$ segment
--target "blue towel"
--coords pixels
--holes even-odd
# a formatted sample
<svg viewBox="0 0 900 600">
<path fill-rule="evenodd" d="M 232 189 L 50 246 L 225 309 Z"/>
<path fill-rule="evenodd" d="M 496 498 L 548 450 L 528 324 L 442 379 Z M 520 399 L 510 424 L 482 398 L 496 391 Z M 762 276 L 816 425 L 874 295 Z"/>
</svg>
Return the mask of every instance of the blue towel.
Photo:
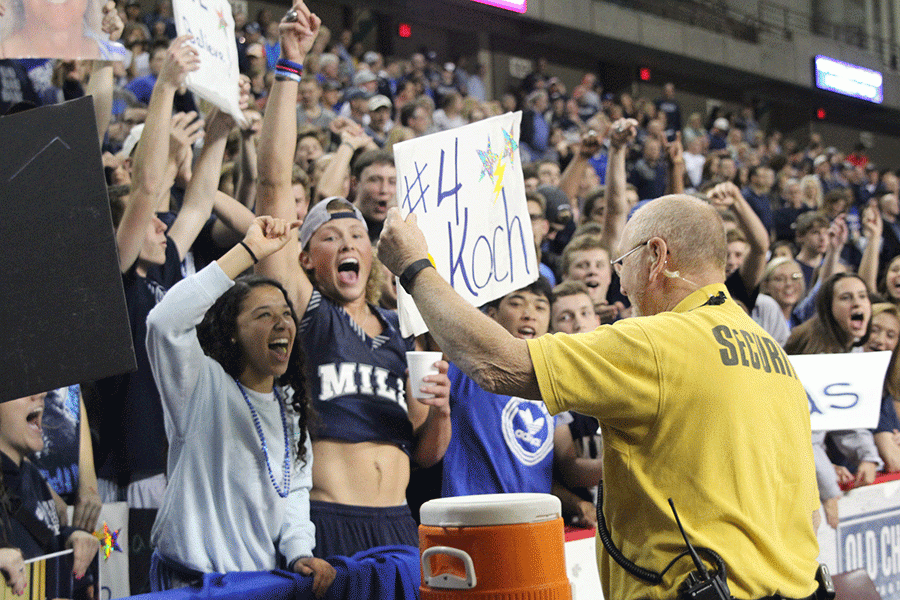
<svg viewBox="0 0 900 600">
<path fill-rule="evenodd" d="M 358 553 L 351 557 L 331 557 L 327 560 L 336 569 L 336 578 L 325 596 L 325 600 L 350 600 L 417 599 L 420 582 L 419 549 L 412 546 L 395 545 L 378 547 Z M 237 572 L 225 574 L 212 573 L 204 575 L 202 587 L 191 587 L 131 597 L 144 600 L 313 600 L 312 576 L 305 576 L 281 570 L 267 572 Z"/>
</svg>

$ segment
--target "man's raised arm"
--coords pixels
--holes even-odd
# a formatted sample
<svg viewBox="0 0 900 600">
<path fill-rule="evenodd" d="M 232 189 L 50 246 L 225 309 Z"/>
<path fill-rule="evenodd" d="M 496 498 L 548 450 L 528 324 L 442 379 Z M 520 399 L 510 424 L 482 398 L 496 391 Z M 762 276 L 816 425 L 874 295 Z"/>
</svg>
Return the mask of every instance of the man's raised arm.
<svg viewBox="0 0 900 600">
<path fill-rule="evenodd" d="M 481 312 L 464 299 L 431 267 L 426 267 L 417 273 L 410 286 L 410 292 L 430 332 L 449 359 L 487 391 L 538 400 L 541 396 L 535 372 L 526 341 L 515 338 L 501 325 Z M 424 235 L 417 225 L 415 213 L 410 214 L 405 221 L 400 216 L 399 209 L 395 207 L 389 210 L 378 246 L 378 258 L 398 277 L 413 264 L 428 257 L 427 245 Z"/>
</svg>

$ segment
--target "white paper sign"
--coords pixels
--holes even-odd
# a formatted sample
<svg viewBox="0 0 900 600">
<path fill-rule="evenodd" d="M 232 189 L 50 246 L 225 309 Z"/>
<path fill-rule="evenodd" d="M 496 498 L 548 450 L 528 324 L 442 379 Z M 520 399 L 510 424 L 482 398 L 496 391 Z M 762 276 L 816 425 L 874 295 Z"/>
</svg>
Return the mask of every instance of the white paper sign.
<svg viewBox="0 0 900 600">
<path fill-rule="evenodd" d="M 520 131 L 521 111 L 495 117 L 465 126 L 394 145 L 397 180 L 398 205 L 404 218 L 413 211 L 428 242 L 429 253 L 439 273 L 461 295 L 474 305 L 479 306 L 519 289 L 535 281 L 539 275 L 529 214 L 527 208 L 518 141 Z M 402 335 L 423 334 L 427 329 L 409 295 L 398 284 L 398 306 Z"/>
<path fill-rule="evenodd" d="M 878 425 L 883 385 L 891 351 L 813 355 L 793 355 L 789 357 L 796 372 L 810 397 L 810 415 L 812 431 L 828 431 L 864 428 L 873 429 Z"/>
<path fill-rule="evenodd" d="M 239 69 L 231 5 L 227 0 L 173 0 L 173 8 L 178 35 L 188 34 L 193 36 L 192 44 L 198 49 L 200 57 L 200 65 L 198 70 L 187 74 L 186 83 L 191 90 L 232 116 L 241 126 L 245 125 L 245 120 L 240 110 L 238 85 Z"/>
</svg>

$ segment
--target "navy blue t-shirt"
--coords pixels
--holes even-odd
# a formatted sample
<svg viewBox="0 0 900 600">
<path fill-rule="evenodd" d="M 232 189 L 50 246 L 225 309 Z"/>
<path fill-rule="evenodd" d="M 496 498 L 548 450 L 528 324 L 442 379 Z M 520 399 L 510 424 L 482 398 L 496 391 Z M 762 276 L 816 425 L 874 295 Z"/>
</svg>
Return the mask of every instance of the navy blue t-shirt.
<svg viewBox="0 0 900 600">
<path fill-rule="evenodd" d="M 377 315 L 383 327 L 383 333 L 374 338 L 369 337 L 343 307 L 315 290 L 300 324 L 300 335 L 306 355 L 306 368 L 310 394 L 318 421 L 311 430 L 313 439 L 336 439 L 355 443 L 369 441 L 392 443 L 408 454 L 412 452 L 413 430 L 409 420 L 405 386 L 407 365 L 405 353 L 413 349 L 413 339 L 400 336 L 398 319 L 395 313 L 370 305 L 370 309 Z"/>
<path fill-rule="evenodd" d="M 148 268 L 146 277 L 138 276 L 134 266 L 123 275 L 123 284 L 137 364 L 136 372 L 109 377 L 96 382 L 101 404 L 101 421 L 98 425 L 100 433 L 100 456 L 105 457 L 98 471 L 98 476 L 127 484 L 135 473 L 142 477 L 165 473 L 168 447 L 160 398 L 152 373 L 146 348 L 147 316 L 171 286 L 183 277 L 177 247 L 173 240 L 166 235 L 167 246 L 165 264 Z"/>
<path fill-rule="evenodd" d="M 900 431 L 900 419 L 896 414 L 893 397 L 886 393 L 882 400 L 879 421 L 874 433 L 886 432 L 890 433 L 896 430 Z"/>
</svg>

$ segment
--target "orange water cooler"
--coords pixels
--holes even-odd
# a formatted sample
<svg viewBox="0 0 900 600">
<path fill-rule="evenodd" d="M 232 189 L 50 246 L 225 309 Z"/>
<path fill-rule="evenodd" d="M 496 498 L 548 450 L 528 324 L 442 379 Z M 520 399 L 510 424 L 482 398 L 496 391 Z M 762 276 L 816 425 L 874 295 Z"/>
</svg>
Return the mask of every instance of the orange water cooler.
<svg viewBox="0 0 900 600">
<path fill-rule="evenodd" d="M 428 501 L 421 506 L 419 532 L 422 578 L 420 593 L 421 600 L 571 600 L 571 589 L 566 572 L 564 545 L 564 529 L 559 498 L 548 494 L 492 494 L 445 498 Z"/>
</svg>

